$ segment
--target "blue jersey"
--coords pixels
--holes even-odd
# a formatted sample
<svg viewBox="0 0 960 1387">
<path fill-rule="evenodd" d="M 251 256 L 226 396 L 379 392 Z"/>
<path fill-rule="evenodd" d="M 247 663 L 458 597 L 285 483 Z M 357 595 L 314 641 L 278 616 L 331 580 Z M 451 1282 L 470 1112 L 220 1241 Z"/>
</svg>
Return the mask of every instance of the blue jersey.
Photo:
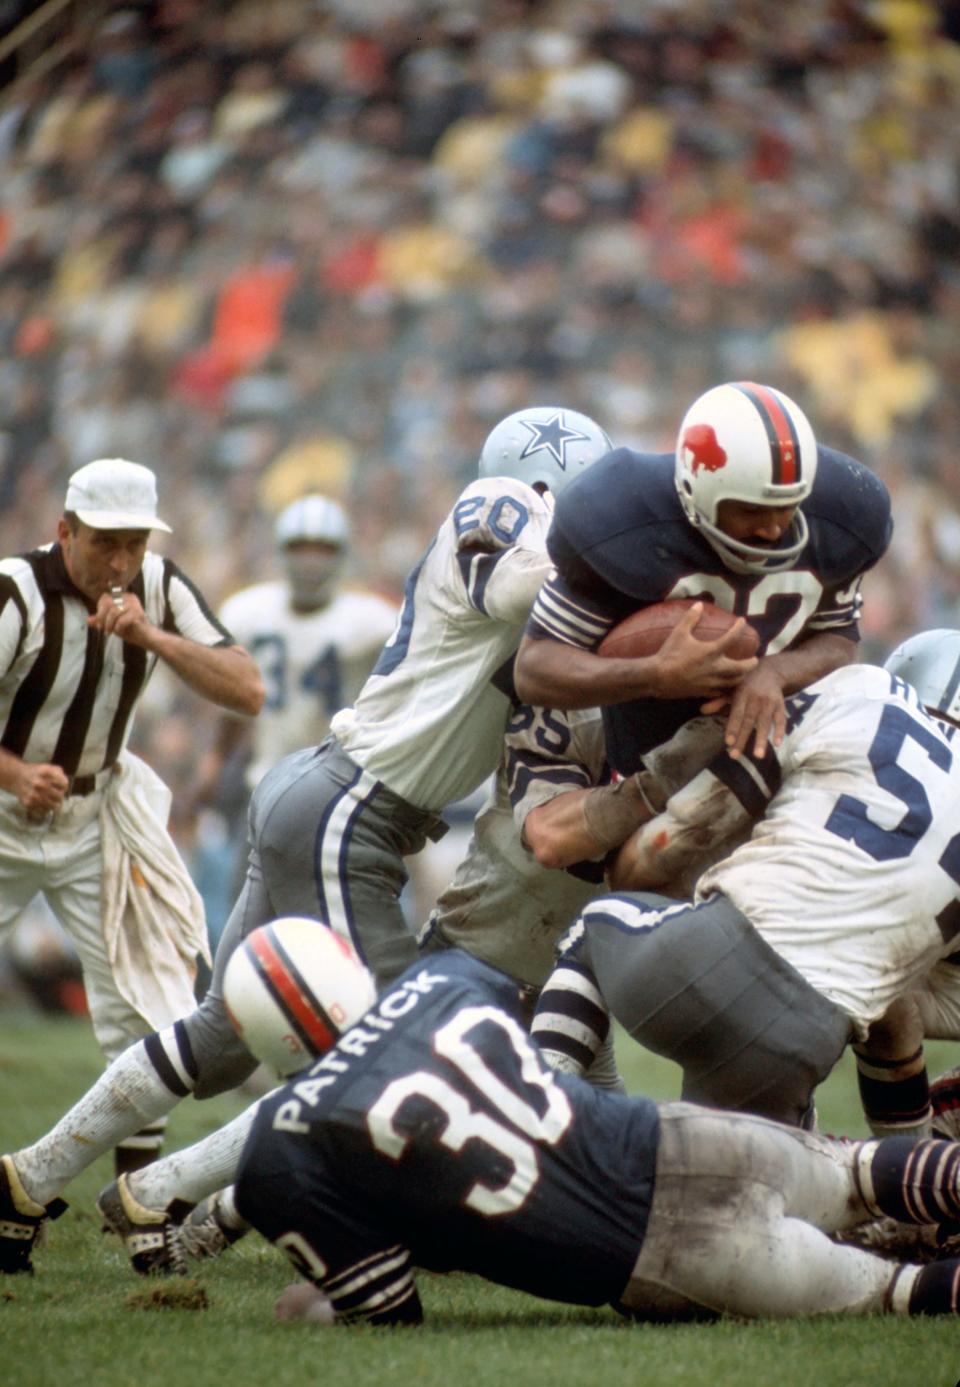
<svg viewBox="0 0 960 1387">
<path fill-rule="evenodd" d="M 460 950 L 450 950 L 409 969 L 332 1051 L 262 1104 L 241 1161 L 237 1192 L 239 1210 L 260 1232 L 288 1252 L 300 1270 L 323 1287 L 341 1317 L 384 1320 L 420 1317 L 411 1265 L 438 1271 L 463 1270 L 549 1299 L 592 1305 L 618 1300 L 627 1285 L 644 1236 L 652 1197 L 659 1125 L 656 1105 L 644 1099 L 630 1099 L 550 1071 L 518 1019 L 518 986 L 505 975 Z"/>
<path fill-rule="evenodd" d="M 760 654 L 774 654 L 815 634 L 828 632 L 859 640 L 860 580 L 886 550 L 892 531 L 890 500 L 883 482 L 860 463 L 831 449 L 819 447 L 815 488 L 801 506 L 809 528 L 809 541 L 792 569 L 770 573 L 742 574 L 728 568 L 700 531 L 688 522 L 674 487 L 674 457 L 615 450 L 576 480 L 559 496 L 547 546 L 557 572 L 542 587 L 527 626 L 528 633 L 595 650 L 610 627 L 641 607 L 668 599 L 705 599 L 749 620 L 760 636 Z M 638 770 L 643 753 L 662 743 L 699 710 L 702 700 L 644 699 L 603 710 L 610 761 L 622 775 Z"/>
</svg>

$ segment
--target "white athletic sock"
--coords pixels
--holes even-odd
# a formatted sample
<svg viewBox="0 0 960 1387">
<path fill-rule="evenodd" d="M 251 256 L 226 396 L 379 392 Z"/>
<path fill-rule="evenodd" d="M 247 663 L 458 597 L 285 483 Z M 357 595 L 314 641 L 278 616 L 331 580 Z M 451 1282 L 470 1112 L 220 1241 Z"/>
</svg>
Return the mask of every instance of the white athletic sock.
<svg viewBox="0 0 960 1387">
<path fill-rule="evenodd" d="M 241 1152 L 258 1106 L 259 1100 L 228 1124 L 191 1146 L 175 1152 L 128 1176 L 128 1187 L 138 1202 L 151 1209 L 166 1209 L 173 1200 L 180 1199 L 195 1204 L 208 1195 L 232 1183 L 235 1177 Z"/>
<path fill-rule="evenodd" d="M 112 1149 L 118 1142 L 172 1110 L 180 1100 L 159 1078 L 142 1041 L 133 1045 L 114 1060 L 100 1078 L 51 1130 L 32 1145 L 11 1154 L 24 1188 L 37 1203 L 47 1204 L 77 1175 L 103 1153 Z"/>
</svg>

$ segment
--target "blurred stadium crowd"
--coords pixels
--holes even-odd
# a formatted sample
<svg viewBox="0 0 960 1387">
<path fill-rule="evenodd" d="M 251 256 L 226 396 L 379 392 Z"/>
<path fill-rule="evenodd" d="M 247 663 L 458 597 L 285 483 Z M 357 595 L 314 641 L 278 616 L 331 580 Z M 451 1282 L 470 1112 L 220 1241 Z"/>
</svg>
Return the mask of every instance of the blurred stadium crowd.
<svg viewBox="0 0 960 1387">
<path fill-rule="evenodd" d="M 120 454 L 153 467 L 175 535 L 167 548 L 214 601 L 273 570 L 272 516 L 291 498 L 315 488 L 344 500 L 353 521 L 352 577 L 391 595 L 473 468 L 483 437 L 500 416 L 531 402 L 562 402 L 599 418 L 617 443 L 669 450 L 683 404 L 714 381 L 751 377 L 776 383 L 803 404 L 822 438 L 874 466 L 894 494 L 893 550 L 866 583 L 865 656 L 881 655 L 908 630 L 960 623 L 960 4 L 923 0 L 812 0 L 793 6 L 753 0 L 270 0 L 161 0 L 105 7 L 92 43 L 53 70 L 0 93 L 0 553 L 12 554 L 52 537 L 68 473 L 96 456 Z M 140 715 L 136 738 L 173 789 L 187 843 L 191 780 L 208 722 L 191 696 L 162 683 Z"/>
</svg>

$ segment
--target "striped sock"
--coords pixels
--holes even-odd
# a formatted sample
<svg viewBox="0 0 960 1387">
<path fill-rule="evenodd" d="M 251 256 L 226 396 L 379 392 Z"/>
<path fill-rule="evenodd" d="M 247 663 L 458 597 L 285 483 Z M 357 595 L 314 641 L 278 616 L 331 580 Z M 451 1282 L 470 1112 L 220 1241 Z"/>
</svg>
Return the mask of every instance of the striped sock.
<svg viewBox="0 0 960 1387">
<path fill-rule="evenodd" d="M 936 1224 L 960 1219 L 960 1144 L 932 1139 L 916 1141 L 908 1137 L 894 1137 L 861 1143 L 855 1159 L 854 1176 L 863 1204 L 875 1216 L 890 1216 L 901 1222 Z"/>
<path fill-rule="evenodd" d="M 609 1014 L 591 971 L 579 963 L 565 961 L 556 967 L 541 992 L 530 1033 L 553 1068 L 581 1075 L 591 1066 L 607 1037 L 610 1027 Z"/>
<path fill-rule="evenodd" d="M 960 1260 L 933 1261 L 921 1269 L 911 1291 L 908 1311 L 909 1315 L 936 1315 L 960 1313 Z"/>
<path fill-rule="evenodd" d="M 876 1137 L 909 1136 L 914 1140 L 931 1135 L 931 1115 L 930 1089 L 922 1046 L 909 1056 L 895 1059 L 871 1057 L 855 1046 L 858 1083 L 863 1108 L 872 1133 Z"/>
</svg>

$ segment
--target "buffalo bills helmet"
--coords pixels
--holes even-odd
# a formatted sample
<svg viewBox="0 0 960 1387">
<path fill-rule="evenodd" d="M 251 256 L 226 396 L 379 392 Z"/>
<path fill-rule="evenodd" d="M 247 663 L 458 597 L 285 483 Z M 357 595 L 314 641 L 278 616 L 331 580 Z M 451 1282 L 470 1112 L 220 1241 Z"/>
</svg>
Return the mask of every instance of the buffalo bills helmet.
<svg viewBox="0 0 960 1387">
<path fill-rule="evenodd" d="M 573 410 L 555 406 L 521 409 L 508 416 L 495 426 L 484 443 L 479 460 L 479 475 L 483 477 L 506 476 L 521 481 L 534 488 L 543 487 L 556 496 L 578 475 L 613 448 L 607 433 L 588 416 Z"/>
<path fill-rule="evenodd" d="M 916 634 L 901 643 L 885 661 L 884 667 L 888 672 L 913 686 L 926 709 L 960 725 L 960 629 L 935 629 Z"/>
<path fill-rule="evenodd" d="M 326 606 L 332 597 L 333 588 L 344 564 L 348 539 L 348 522 L 344 509 L 335 501 L 317 493 L 298 498 L 280 513 L 275 525 L 275 541 L 283 553 L 295 609 L 310 611 Z"/>
<path fill-rule="evenodd" d="M 373 979 L 347 942 L 314 918 L 284 917 L 253 930 L 231 954 L 224 975 L 224 999 L 231 1022 L 252 1054 L 282 1075 L 295 1073 L 332 1047 L 340 1035 L 363 1016 L 377 997 Z"/>
<path fill-rule="evenodd" d="M 776 572 L 793 566 L 808 541 L 808 527 L 803 513 L 798 508 L 788 530 L 774 549 L 732 538 L 720 529 L 717 518 L 720 502 L 730 500 L 771 508 L 798 506 L 812 491 L 817 465 L 817 446 L 812 427 L 803 412 L 789 397 L 770 387 L 747 382 L 735 382 L 711 388 L 688 408 L 678 432 L 675 462 L 675 484 L 688 521 L 701 532 L 731 570 L 744 573 Z"/>
</svg>

